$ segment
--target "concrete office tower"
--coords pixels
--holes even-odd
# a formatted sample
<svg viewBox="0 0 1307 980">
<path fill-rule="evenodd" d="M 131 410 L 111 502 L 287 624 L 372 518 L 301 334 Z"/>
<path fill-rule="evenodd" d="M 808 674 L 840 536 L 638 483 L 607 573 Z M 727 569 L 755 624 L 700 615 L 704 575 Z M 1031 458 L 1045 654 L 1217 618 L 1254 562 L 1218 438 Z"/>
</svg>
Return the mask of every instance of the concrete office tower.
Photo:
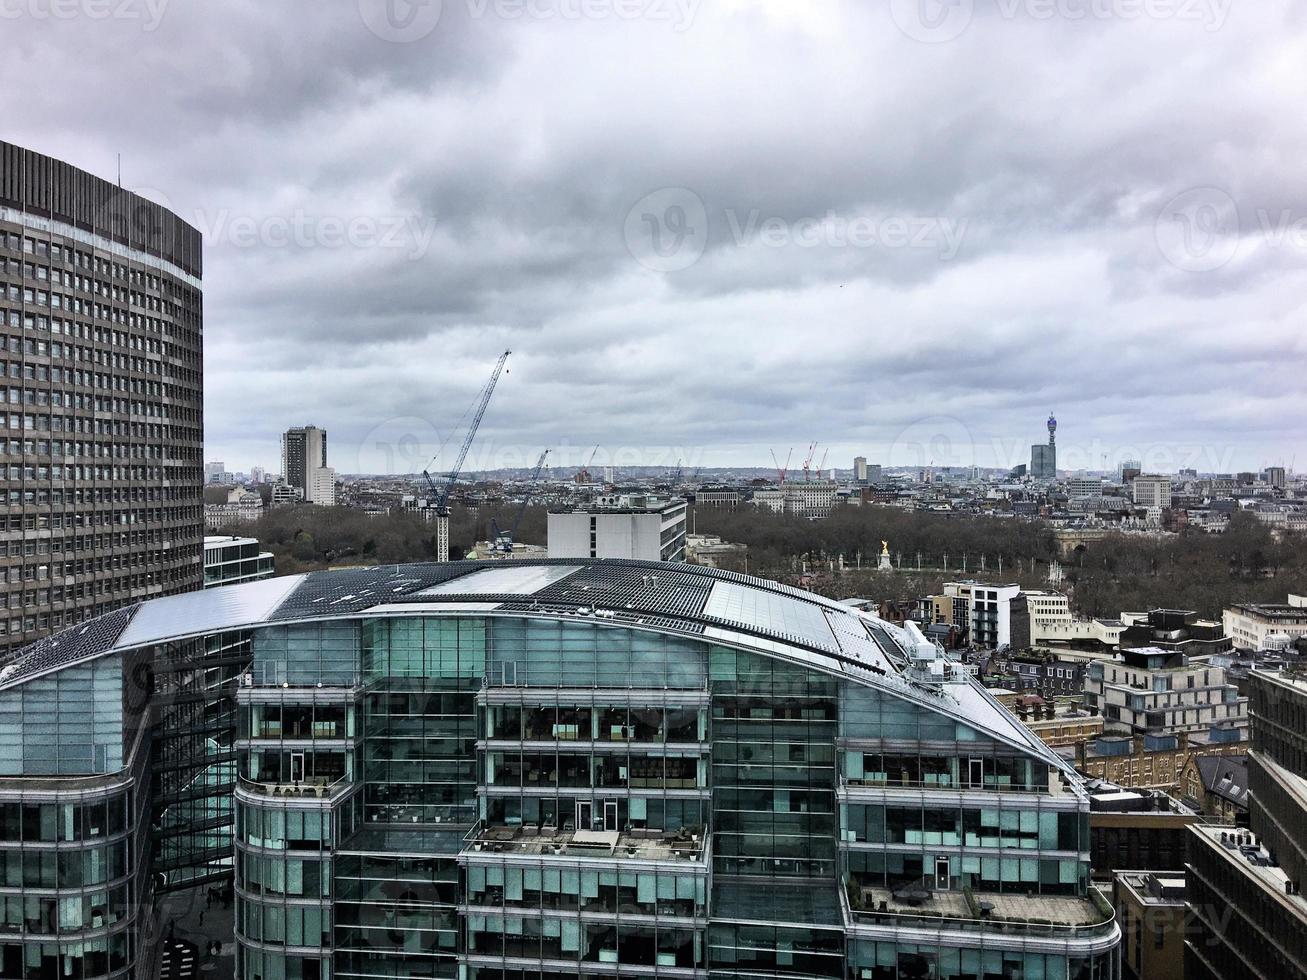
<svg viewBox="0 0 1307 980">
<path fill-rule="evenodd" d="M 1031 449 L 1031 459 L 1030 474 L 1033 479 L 1056 479 L 1057 463 L 1055 439 L 1057 426 L 1057 420 L 1050 414 L 1047 423 L 1049 438 L 1048 445 L 1034 444 Z"/>
<path fill-rule="evenodd" d="M 283 435 L 282 456 L 283 477 L 286 483 L 303 491 L 304 502 L 328 506 L 335 504 L 335 470 L 327 466 L 327 432 L 312 425 L 290 429 Z"/>
<path fill-rule="evenodd" d="M 680 497 L 666 498 L 632 494 L 601 495 L 591 503 L 565 509 L 551 510 L 547 517 L 547 543 L 549 558 L 628 558 L 658 561 L 683 561 L 685 557 L 687 503 Z"/>
<path fill-rule="evenodd" d="M 471 980 L 583 977 L 733 978 L 968 977 L 1116 980 L 1119 934 L 1112 905 L 1090 884 L 1090 798 L 1080 777 L 911 624 L 903 628 L 793 587 L 686 564 L 580 559 L 570 561 L 454 562 L 321 572 L 232 585 L 143 604 L 31 649 L 0 682 L 0 804 L 0 846 L 29 866 L 0 910 L 1 976 L 153 978 L 143 927 L 152 893 L 225 872 L 234 879 L 237 976 L 244 978 L 462 977 Z"/>
<path fill-rule="evenodd" d="M 203 572 L 202 235 L 171 212 L 70 164 L 0 141 L 0 400 L 0 449 L 10 461 L 5 515 L 0 516 L 0 551 L 5 569 L 0 581 L 0 664 L 13 649 L 48 633 L 148 597 L 200 588 Z"/>
<path fill-rule="evenodd" d="M 1172 487 L 1170 477 L 1157 475 L 1141 475 L 1134 478 L 1132 486 L 1132 495 L 1133 501 L 1137 506 L 1151 508 L 1166 508 L 1171 506 Z"/>
<path fill-rule="evenodd" d="M 1307 978 L 1307 897 L 1303 896 L 1307 878 L 1307 792 L 1307 682 L 1294 674 L 1255 670 L 1247 678 L 1253 721 L 1248 759 L 1249 803 L 1248 830 L 1196 825 L 1189 830 L 1187 899 L 1197 928 L 1186 930 L 1185 976 L 1194 980 L 1224 980 L 1231 977 Z"/>
<path fill-rule="evenodd" d="M 868 467 L 866 457 L 859 456 L 854 458 L 853 469 L 853 476 L 856 483 L 865 485 L 868 481 Z"/>
</svg>

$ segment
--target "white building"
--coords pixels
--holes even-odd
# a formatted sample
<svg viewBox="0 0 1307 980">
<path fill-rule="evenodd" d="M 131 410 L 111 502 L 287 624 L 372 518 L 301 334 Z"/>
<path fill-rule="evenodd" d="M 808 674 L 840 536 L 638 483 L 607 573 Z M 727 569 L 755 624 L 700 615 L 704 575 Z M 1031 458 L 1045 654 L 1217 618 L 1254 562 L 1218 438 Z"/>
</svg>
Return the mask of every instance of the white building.
<svg viewBox="0 0 1307 980">
<path fill-rule="evenodd" d="M 1136 476 L 1133 482 L 1133 501 L 1138 507 L 1163 509 L 1171 506 L 1171 480 L 1169 476 L 1149 475 Z"/>
<path fill-rule="evenodd" d="M 237 524 L 257 520 L 262 514 L 264 505 L 259 493 L 240 487 L 234 487 L 228 493 L 228 500 L 223 504 L 205 504 L 205 518 L 207 529 L 218 530 Z"/>
<path fill-rule="evenodd" d="M 335 470 L 327 466 L 327 434 L 325 430 L 311 425 L 289 429 L 282 437 L 282 468 L 286 483 L 302 490 L 302 498 L 305 502 L 327 506 L 334 505 L 336 497 L 335 480 Z"/>
<path fill-rule="evenodd" d="M 1101 478 L 1074 477 L 1067 480 L 1067 492 L 1070 499 L 1075 500 L 1097 498 L 1103 496 L 1103 482 Z"/>
<path fill-rule="evenodd" d="M 616 494 L 597 497 L 593 503 L 564 511 L 551 511 L 546 519 L 549 558 L 625 558 L 658 561 L 683 561 L 685 557 L 687 503 L 681 498 L 666 499 L 640 495 Z"/>
<path fill-rule="evenodd" d="M 204 589 L 272 577 L 274 573 L 274 557 L 271 552 L 261 551 L 259 543 L 255 538 L 230 536 L 206 536 L 204 540 Z"/>
<path fill-rule="evenodd" d="M 754 491 L 753 502 L 760 506 L 766 507 L 777 513 L 784 513 L 816 520 L 828 517 L 836 504 L 838 487 L 834 481 L 808 481 L 810 482 L 788 483 L 776 488 L 764 488 Z"/>
<path fill-rule="evenodd" d="M 305 498 L 306 502 L 323 506 L 334 506 L 336 502 L 336 474 L 334 468 L 324 466 L 311 469 L 307 476 L 307 485 L 305 489 Z"/>
<path fill-rule="evenodd" d="M 1098 709 L 1105 719 L 1107 732 L 1153 735 L 1206 732 L 1216 726 L 1233 728 L 1248 737 L 1248 698 L 1239 696 L 1237 687 L 1227 682 L 1224 669 L 1204 657 L 1189 658 L 1179 652 L 1152 647 L 1126 649 L 1115 662 L 1096 661 L 1090 664 L 1085 683 L 1085 704 Z"/>
<path fill-rule="evenodd" d="M 1282 648 L 1286 639 L 1291 642 L 1307 634 L 1307 596 L 1288 595 L 1288 603 L 1246 603 L 1233 605 L 1222 612 L 1223 633 L 1231 638 L 1236 648 L 1255 651 Z"/>
<path fill-rule="evenodd" d="M 1065 594 L 1054 591 L 1028 591 L 1021 594 L 1026 602 L 1030 623 L 1030 640 L 1032 647 L 1053 643 L 1069 643 L 1073 641 L 1093 641 L 1106 646 L 1117 646 L 1124 624 L 1118 621 L 1097 619 L 1081 619 L 1072 613 L 1068 598 Z"/>
<path fill-rule="evenodd" d="M 1011 645 L 1011 601 L 1021 593 L 1020 584 L 1006 584 L 998 585 L 969 581 L 945 583 L 944 596 L 953 600 L 953 624 L 960 625 L 964 608 L 969 639 L 976 646 L 993 649 Z"/>
</svg>

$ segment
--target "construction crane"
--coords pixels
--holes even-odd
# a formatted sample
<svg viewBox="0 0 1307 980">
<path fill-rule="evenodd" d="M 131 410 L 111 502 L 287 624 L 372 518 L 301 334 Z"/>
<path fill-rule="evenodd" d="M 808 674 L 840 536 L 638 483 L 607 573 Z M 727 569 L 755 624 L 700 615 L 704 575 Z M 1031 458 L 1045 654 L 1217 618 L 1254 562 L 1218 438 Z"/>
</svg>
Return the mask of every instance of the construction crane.
<svg viewBox="0 0 1307 980">
<path fill-rule="evenodd" d="M 672 490 L 675 490 L 676 486 L 680 483 L 682 477 L 683 469 L 682 460 L 678 459 L 675 470 L 672 476 L 670 484 Z"/>
<path fill-rule="evenodd" d="M 810 468 L 818 443 L 815 441 L 810 444 L 802 466 L 804 477 L 804 483 L 809 482 Z"/>
<path fill-rule="evenodd" d="M 827 447 L 823 452 L 822 460 L 818 467 L 818 479 L 820 479 L 822 471 L 825 469 L 825 465 L 828 455 L 829 450 Z"/>
<path fill-rule="evenodd" d="M 591 468 L 600 446 L 596 445 L 584 467 L 579 470 L 576 475 L 576 483 L 590 483 L 594 481 L 591 472 Z"/>
<path fill-rule="evenodd" d="M 475 435 L 485 413 L 488 403 L 511 351 L 506 350 L 499 358 L 486 385 L 482 389 L 476 410 L 453 467 L 443 483 L 438 485 L 427 470 L 423 469 L 423 476 L 432 495 L 430 501 L 436 512 L 437 533 L 436 561 L 449 562 L 449 517 L 448 502 L 451 491 L 459 476 Z"/>
<path fill-rule="evenodd" d="M 492 529 L 492 546 L 494 551 L 511 554 L 514 548 L 518 530 L 534 488 L 539 478 L 550 450 L 546 449 L 540 455 L 510 529 L 506 534 L 500 530 L 496 520 L 492 517 L 491 521 Z"/>
<path fill-rule="evenodd" d="M 785 465 L 781 466 L 776 455 L 775 450 L 770 451 L 777 470 L 780 484 L 784 485 L 786 476 L 792 456 L 793 448 L 788 451 Z"/>
</svg>

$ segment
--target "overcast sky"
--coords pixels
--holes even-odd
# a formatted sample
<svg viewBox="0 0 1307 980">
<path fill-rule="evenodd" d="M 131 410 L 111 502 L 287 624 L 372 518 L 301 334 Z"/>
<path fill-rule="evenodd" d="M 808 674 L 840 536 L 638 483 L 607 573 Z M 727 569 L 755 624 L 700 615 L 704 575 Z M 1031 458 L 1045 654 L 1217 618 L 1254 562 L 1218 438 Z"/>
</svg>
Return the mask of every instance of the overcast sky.
<svg viewBox="0 0 1307 980">
<path fill-rule="evenodd" d="M 1059 417 L 1060 466 L 1097 468 L 1135 457 L 1151 469 L 1233 470 L 1306 461 L 1307 6 L 1299 0 L 450 0 L 331 0 L 327 3 L 165 0 L 0 0 L 6 99 L 2 136 L 112 179 L 121 152 L 124 184 L 166 204 L 205 233 L 206 458 L 279 468 L 279 432 L 309 422 L 328 429 L 330 463 L 343 472 L 418 471 L 464 417 L 501 350 L 514 350 L 478 437 L 476 466 L 527 465 L 547 446 L 556 461 L 630 464 L 761 465 L 817 440 L 841 468 L 857 453 L 884 464 L 1025 462 L 1050 410 Z"/>
</svg>

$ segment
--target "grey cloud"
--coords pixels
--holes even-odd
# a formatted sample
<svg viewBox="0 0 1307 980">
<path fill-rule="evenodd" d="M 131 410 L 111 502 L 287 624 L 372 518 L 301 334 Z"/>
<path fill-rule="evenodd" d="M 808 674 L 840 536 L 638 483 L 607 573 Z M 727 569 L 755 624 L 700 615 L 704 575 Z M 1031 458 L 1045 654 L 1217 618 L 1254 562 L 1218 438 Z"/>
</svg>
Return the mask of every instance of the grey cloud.
<svg viewBox="0 0 1307 980">
<path fill-rule="evenodd" d="M 936 416 L 960 419 L 983 454 L 1040 439 L 1045 412 L 1057 410 L 1068 445 L 1237 444 L 1242 467 L 1298 449 L 1300 317 L 1307 247 L 1268 240 L 1261 216 L 1307 218 L 1301 187 L 1304 12 L 1289 0 L 1233 8 L 1218 32 L 1178 22 L 997 16 L 986 4 L 955 42 L 925 45 L 902 34 L 881 4 L 835 3 L 804 11 L 764 0 L 701 3 L 687 31 L 661 23 L 512 21 L 448 0 L 431 35 L 410 43 L 388 43 L 366 29 L 358 5 L 171 2 L 155 32 L 127 23 L 8 21 L 2 80 L 25 96 L 9 108 L 7 137 L 108 175 L 121 151 L 127 185 L 160 190 L 180 213 L 206 225 L 207 453 L 234 466 L 276 465 L 279 430 L 308 420 L 329 428 L 338 466 L 381 464 L 373 448 L 404 425 L 444 435 L 463 414 L 500 349 L 517 352 L 485 423 L 485 445 L 530 455 L 546 444 L 702 448 L 710 462 L 764 465 L 770 448 L 822 441 L 840 466 L 857 450 L 875 459 Z M 1183 192 L 1207 186 L 1231 195 L 1239 211 L 1239 247 L 1228 262 L 1198 273 L 1158 244 L 1158 215 Z M 707 220 L 698 260 L 668 273 L 643 265 L 628 246 L 626 215 L 647 193 L 681 187 L 702 201 Z M 895 217 L 957 230 L 956 254 L 942 259 L 940 248 L 794 241 L 818 221 L 865 222 L 881 236 Z M 376 236 L 387 222 L 412 223 L 396 244 L 332 242 L 331 229 L 352 223 Z M 283 242 L 282 228 L 307 221 L 306 240 Z M 770 219 L 781 239 L 770 243 L 759 230 Z"/>
</svg>

